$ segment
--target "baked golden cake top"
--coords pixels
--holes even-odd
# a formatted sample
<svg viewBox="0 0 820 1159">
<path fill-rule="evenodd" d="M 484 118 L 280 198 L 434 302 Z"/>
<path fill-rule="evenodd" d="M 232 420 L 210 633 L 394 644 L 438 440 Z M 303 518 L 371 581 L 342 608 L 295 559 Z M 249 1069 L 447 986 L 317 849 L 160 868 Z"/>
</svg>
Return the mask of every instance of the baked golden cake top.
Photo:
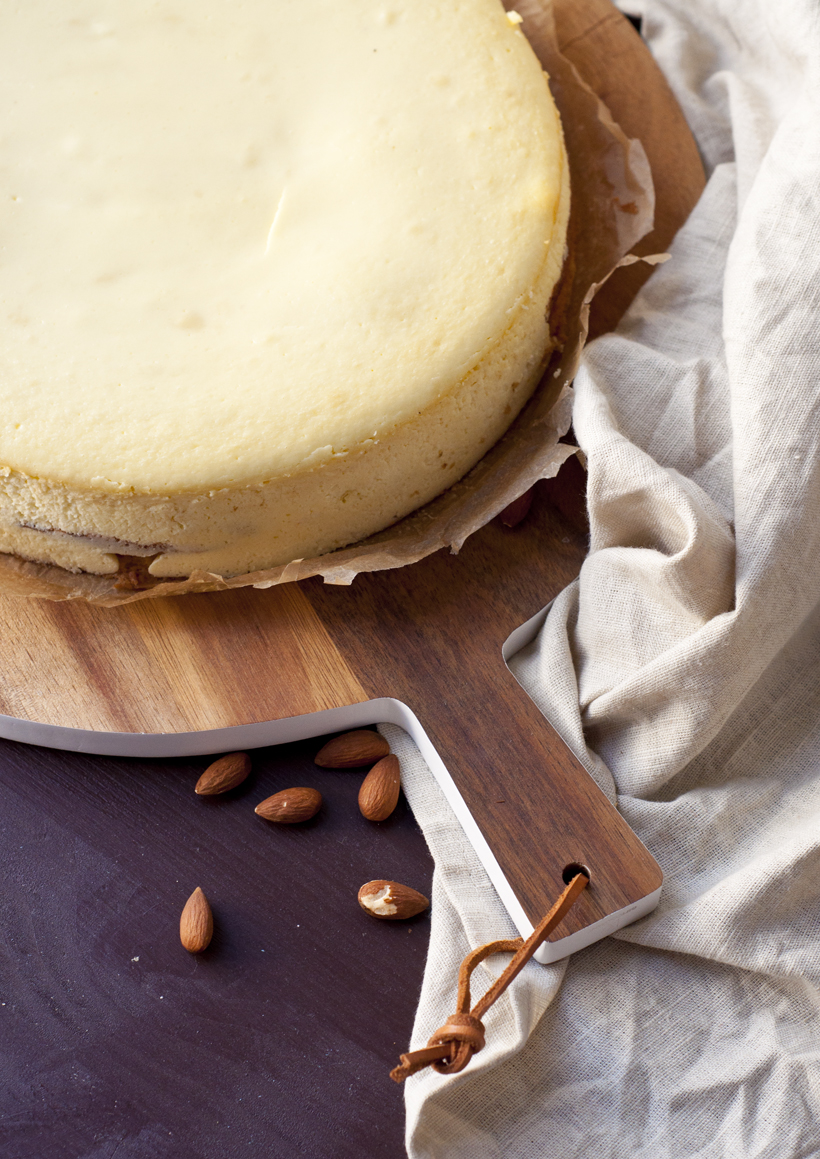
<svg viewBox="0 0 820 1159">
<path fill-rule="evenodd" d="M 30 0 L 0 11 L 1 326 L 0 465 L 82 489 L 170 493 L 238 487 L 301 471 L 375 440 L 447 394 L 499 343 L 549 264 L 559 276 L 565 238 L 555 227 L 564 162 L 559 121 L 541 69 L 526 40 L 496 0 L 244 0 L 167 0 L 127 4 L 110 0 Z"/>
</svg>

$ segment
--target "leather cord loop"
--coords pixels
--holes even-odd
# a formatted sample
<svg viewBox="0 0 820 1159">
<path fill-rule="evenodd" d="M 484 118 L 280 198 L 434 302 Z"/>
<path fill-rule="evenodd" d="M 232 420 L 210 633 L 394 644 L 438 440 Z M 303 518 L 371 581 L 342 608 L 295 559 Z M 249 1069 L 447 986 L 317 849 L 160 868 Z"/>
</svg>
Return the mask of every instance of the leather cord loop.
<svg viewBox="0 0 820 1159">
<path fill-rule="evenodd" d="M 440 1074 L 456 1074 L 465 1068 L 474 1054 L 479 1052 L 485 1044 L 485 1033 L 481 1018 L 509 985 L 553 929 L 563 918 L 589 883 L 589 878 L 583 873 L 578 873 L 565 888 L 552 908 L 526 941 L 520 938 L 498 940 L 479 947 L 469 953 L 461 963 L 458 982 L 457 1012 L 430 1038 L 427 1047 L 400 1055 L 400 1064 L 390 1072 L 390 1077 L 398 1083 L 429 1065 Z M 498 952 L 514 952 L 514 957 L 500 976 L 470 1011 L 470 984 L 472 972 L 479 963 Z"/>
<path fill-rule="evenodd" d="M 469 1013 L 459 1013 L 451 1016 L 446 1024 L 434 1033 L 428 1043 L 430 1047 L 449 1044 L 453 1047 L 449 1061 L 432 1062 L 433 1069 L 442 1074 L 456 1074 L 466 1066 L 473 1054 L 481 1050 L 485 1044 L 484 1028 L 481 1021 Z"/>
</svg>

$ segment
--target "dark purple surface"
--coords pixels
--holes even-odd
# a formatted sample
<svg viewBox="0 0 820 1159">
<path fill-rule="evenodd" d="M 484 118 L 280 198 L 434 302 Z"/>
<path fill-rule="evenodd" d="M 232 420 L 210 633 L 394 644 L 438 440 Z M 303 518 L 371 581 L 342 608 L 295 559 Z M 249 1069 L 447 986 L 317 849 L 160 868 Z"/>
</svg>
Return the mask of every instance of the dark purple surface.
<svg viewBox="0 0 820 1159">
<path fill-rule="evenodd" d="M 408 1042 L 427 949 L 429 922 L 427 914 L 406 923 L 380 922 L 363 913 L 355 898 L 360 885 L 373 878 L 399 879 L 429 895 L 433 866 L 421 834 L 403 799 L 393 817 L 378 826 L 363 820 L 356 805 L 362 773 L 321 770 L 312 763 L 321 740 L 256 751 L 250 781 L 223 798 L 197 798 L 192 787 L 209 760 L 135 761 L 63 753 L 0 741 L 0 838 L 2 845 L 0 1008 L 0 1155 L 5 1159 L 270 1159 L 399 1159 L 404 1155 L 402 1091 L 387 1076 Z M 252 808 L 266 796 L 293 785 L 314 785 L 326 799 L 318 817 L 302 826 L 275 826 L 255 816 Z M 179 912 L 195 886 L 201 886 L 213 906 L 216 932 L 209 951 L 192 957 L 178 943 Z"/>
</svg>

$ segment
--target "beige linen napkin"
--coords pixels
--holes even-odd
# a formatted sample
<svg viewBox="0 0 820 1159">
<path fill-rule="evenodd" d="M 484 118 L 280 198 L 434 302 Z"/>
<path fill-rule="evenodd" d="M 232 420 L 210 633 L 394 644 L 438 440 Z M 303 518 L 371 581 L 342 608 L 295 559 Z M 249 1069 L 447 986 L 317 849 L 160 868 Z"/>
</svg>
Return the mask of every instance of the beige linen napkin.
<svg viewBox="0 0 820 1159">
<path fill-rule="evenodd" d="M 517 675 L 663 866 L 667 878 L 659 909 L 613 938 L 552 967 L 530 964 L 487 1018 L 488 1047 L 454 1079 L 427 1072 L 407 1082 L 408 1148 L 413 1159 L 690 1159 L 789 1159 L 820 1154 L 820 610 L 820 8 L 809 0 L 646 0 L 643 31 L 685 110 L 711 175 L 704 196 L 673 246 L 673 260 L 656 272 L 617 332 L 590 345 L 576 383 L 575 430 L 589 461 L 591 551 L 578 582 L 558 597 L 538 641 L 514 662 Z M 436 858 L 431 948 L 413 1043 L 421 1046 L 451 1011 L 458 962 L 469 947 L 515 931 L 430 775 L 407 738 L 391 729 L 391 741 L 403 759 L 408 795 Z M 476 993 L 504 964 L 495 959 L 476 972 Z"/>
</svg>

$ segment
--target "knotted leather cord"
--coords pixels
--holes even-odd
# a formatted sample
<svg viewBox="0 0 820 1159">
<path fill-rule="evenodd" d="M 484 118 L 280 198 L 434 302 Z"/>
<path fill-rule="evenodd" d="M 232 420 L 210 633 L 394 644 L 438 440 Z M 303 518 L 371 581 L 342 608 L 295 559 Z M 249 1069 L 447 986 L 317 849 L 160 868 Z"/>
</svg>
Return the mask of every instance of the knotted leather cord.
<svg viewBox="0 0 820 1159">
<path fill-rule="evenodd" d="M 589 878 L 580 871 L 568 884 L 554 905 L 525 942 L 522 938 L 504 939 L 485 944 L 470 952 L 461 963 L 458 982 L 457 1011 L 430 1039 L 426 1048 L 401 1054 L 399 1065 L 390 1072 L 390 1077 L 398 1083 L 429 1065 L 441 1074 L 455 1074 L 464 1069 L 472 1056 L 483 1048 L 485 1040 L 481 1018 L 512 982 L 552 930 L 563 918 L 589 883 Z M 514 952 L 514 957 L 499 977 L 470 1011 L 470 983 L 472 970 L 490 955 L 501 952 Z"/>
</svg>

